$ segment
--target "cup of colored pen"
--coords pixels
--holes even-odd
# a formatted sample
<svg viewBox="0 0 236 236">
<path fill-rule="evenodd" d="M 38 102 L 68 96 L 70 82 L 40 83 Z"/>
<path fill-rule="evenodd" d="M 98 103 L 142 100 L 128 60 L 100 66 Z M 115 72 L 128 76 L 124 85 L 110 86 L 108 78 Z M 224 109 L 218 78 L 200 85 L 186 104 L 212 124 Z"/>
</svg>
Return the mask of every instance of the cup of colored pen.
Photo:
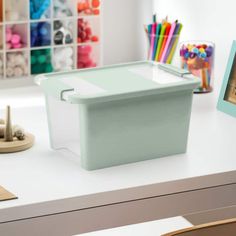
<svg viewBox="0 0 236 236">
<path fill-rule="evenodd" d="M 171 64 L 178 44 L 179 38 L 183 25 L 177 21 L 170 23 L 166 21 L 164 22 L 162 21 L 161 23 L 153 22 L 155 23 L 145 26 L 145 31 L 147 35 L 148 43 L 148 60 L 150 60 L 162 63 Z"/>
</svg>

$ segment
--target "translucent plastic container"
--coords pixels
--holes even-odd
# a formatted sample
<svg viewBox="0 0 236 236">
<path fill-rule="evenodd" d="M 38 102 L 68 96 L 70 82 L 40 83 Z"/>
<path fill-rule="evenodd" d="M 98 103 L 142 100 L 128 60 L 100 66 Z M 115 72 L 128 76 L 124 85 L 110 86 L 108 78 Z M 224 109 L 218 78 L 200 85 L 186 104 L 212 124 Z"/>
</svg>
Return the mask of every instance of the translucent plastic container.
<svg viewBox="0 0 236 236">
<path fill-rule="evenodd" d="M 176 49 L 178 45 L 179 39 L 179 35 L 173 35 L 172 37 L 164 36 L 158 36 L 151 34 L 147 34 L 148 40 L 148 57 L 147 55 L 148 60 L 158 62 L 160 63 L 171 64 L 173 59 L 176 52 Z"/>
<path fill-rule="evenodd" d="M 193 91 L 200 84 L 199 79 L 194 77 L 187 71 L 176 68 L 169 65 L 160 65 L 149 62 L 140 62 L 129 64 L 61 73 L 57 73 L 37 76 L 35 81 L 45 90 L 50 137 L 52 148 L 57 149 L 66 149 L 81 158 L 81 164 L 84 169 L 91 170 L 140 161 L 186 152 L 192 101 Z"/>
</svg>

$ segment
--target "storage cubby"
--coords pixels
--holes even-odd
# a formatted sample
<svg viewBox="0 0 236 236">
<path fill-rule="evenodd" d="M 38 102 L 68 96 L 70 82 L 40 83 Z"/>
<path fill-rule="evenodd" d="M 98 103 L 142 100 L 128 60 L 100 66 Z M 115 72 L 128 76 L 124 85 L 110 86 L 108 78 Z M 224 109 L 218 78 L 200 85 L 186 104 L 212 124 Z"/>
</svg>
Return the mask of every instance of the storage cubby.
<svg viewBox="0 0 236 236">
<path fill-rule="evenodd" d="M 79 16 L 90 15 L 100 15 L 100 7 L 101 3 L 100 0 L 77 0 L 77 13 Z"/>
<path fill-rule="evenodd" d="M 7 24 L 5 27 L 5 46 L 6 50 L 16 49 L 27 48 L 28 46 L 28 27 L 27 23 L 23 23 L 19 24 Z"/>
<path fill-rule="evenodd" d="M 31 47 L 37 47 L 46 46 L 50 46 L 51 44 L 51 24 L 52 23 L 44 21 L 46 22 L 35 22 L 31 23 L 30 28 L 30 39 Z"/>
<path fill-rule="evenodd" d="M 30 75 L 29 74 L 29 70 L 28 66 L 29 58 L 28 52 L 24 50 L 20 50 L 22 51 L 7 52 L 6 55 L 6 78 L 17 78 Z"/>
<path fill-rule="evenodd" d="M 58 72 L 63 71 L 69 71 L 75 68 L 75 59 L 74 48 L 72 47 L 56 47 L 58 48 L 54 48 L 53 53 L 53 65 L 54 71 Z"/>
<path fill-rule="evenodd" d="M 33 20 L 37 20 L 41 19 L 50 18 L 51 16 L 51 0 L 30 0 L 30 19 Z"/>
<path fill-rule="evenodd" d="M 53 17 L 55 18 L 70 17 L 74 15 L 74 0 L 53 0 Z"/>
<path fill-rule="evenodd" d="M 31 66 L 31 73 L 32 75 L 36 75 L 42 73 L 48 73 L 53 72 L 52 60 L 51 55 L 51 49 L 49 48 L 47 49 L 43 49 L 31 50 L 31 62 L 30 60 Z"/>
<path fill-rule="evenodd" d="M 29 0 L 9 0 L 5 1 L 5 21 L 14 21 L 12 22 L 21 21 L 26 21 L 28 18 L 28 2 Z"/>
<path fill-rule="evenodd" d="M 53 23 L 53 39 L 54 45 L 61 45 L 68 44 L 72 44 L 74 40 L 74 21 L 72 20 L 55 20 Z"/>
<path fill-rule="evenodd" d="M 78 31 L 77 38 L 77 42 L 80 43 L 97 42 L 99 41 L 100 29 L 99 27 L 100 23 L 99 19 L 95 18 L 79 18 L 77 22 L 77 29 L 78 27 L 77 33 Z"/>
<path fill-rule="evenodd" d="M 97 44 L 84 44 L 86 45 L 81 45 L 77 47 L 77 68 L 79 69 L 90 68 L 94 67 L 99 66 L 99 58 L 98 56 L 100 52 L 99 51 L 99 45 Z"/>
<path fill-rule="evenodd" d="M 0 0 L 0 79 L 33 78 L 36 74 L 73 70 L 71 69 L 94 67 L 101 64 L 101 18 L 100 20 L 101 0 L 91 0 L 87 1 L 76 0 Z M 78 5 L 83 3 L 87 10 L 78 11 Z"/>
</svg>

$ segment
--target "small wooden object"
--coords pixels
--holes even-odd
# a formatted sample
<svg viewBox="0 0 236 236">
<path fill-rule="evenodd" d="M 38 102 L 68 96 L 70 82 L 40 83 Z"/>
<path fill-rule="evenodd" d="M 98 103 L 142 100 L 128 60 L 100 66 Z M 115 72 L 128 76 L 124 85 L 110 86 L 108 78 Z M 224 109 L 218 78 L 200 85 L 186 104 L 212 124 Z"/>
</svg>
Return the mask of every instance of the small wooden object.
<svg viewBox="0 0 236 236">
<path fill-rule="evenodd" d="M 0 153 L 11 153 L 23 151 L 28 149 L 32 147 L 34 143 L 34 136 L 32 134 L 26 133 L 25 138 L 25 140 L 18 140 L 15 136 L 12 142 L 5 142 L 5 140 L 4 139 L 0 139 Z"/>
<path fill-rule="evenodd" d="M 235 236 L 236 234 L 236 218 L 228 220 L 227 220 L 211 223 L 206 224 L 192 227 L 187 229 L 180 230 L 175 232 L 163 235 L 161 236 Z"/>
<path fill-rule="evenodd" d="M 7 106 L 6 109 L 6 121 L 5 128 L 4 137 L 6 142 L 12 142 L 13 140 L 12 128 L 11 119 L 11 113 L 10 106 Z"/>
<path fill-rule="evenodd" d="M 9 192 L 7 190 L 0 186 L 0 201 L 12 200 L 18 198 L 16 196 Z"/>
</svg>

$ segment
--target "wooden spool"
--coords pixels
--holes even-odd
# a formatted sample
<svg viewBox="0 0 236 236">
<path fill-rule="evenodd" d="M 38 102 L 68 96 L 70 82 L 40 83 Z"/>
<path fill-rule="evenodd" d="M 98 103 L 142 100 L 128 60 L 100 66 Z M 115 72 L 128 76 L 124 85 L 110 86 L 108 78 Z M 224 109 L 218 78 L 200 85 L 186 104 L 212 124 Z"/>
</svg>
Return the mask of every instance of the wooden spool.
<svg viewBox="0 0 236 236">
<path fill-rule="evenodd" d="M 26 133 L 25 138 L 25 140 L 19 140 L 16 138 L 11 142 L 5 142 L 5 140 L 4 139 L 0 139 L 0 153 L 11 153 L 23 151 L 28 149 L 32 147 L 34 143 L 34 139 L 35 139 L 33 135 L 29 133 Z"/>
</svg>

